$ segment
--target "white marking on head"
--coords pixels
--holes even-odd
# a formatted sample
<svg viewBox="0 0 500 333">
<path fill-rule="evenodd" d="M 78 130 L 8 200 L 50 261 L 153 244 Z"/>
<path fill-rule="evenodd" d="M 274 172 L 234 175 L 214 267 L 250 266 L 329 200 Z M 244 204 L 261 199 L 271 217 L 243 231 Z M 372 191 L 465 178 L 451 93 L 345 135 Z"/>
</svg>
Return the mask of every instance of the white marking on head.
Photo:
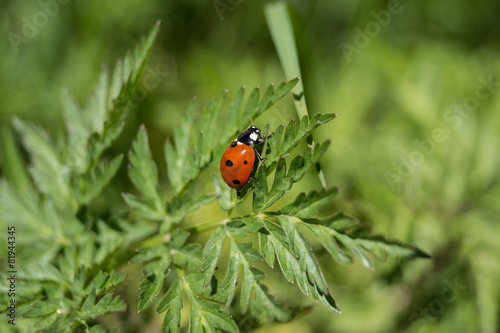
<svg viewBox="0 0 500 333">
<path fill-rule="evenodd" d="M 250 135 L 250 139 L 254 141 L 257 141 L 258 137 L 258 133 L 257 132 L 255 133 L 251 133 Z"/>
</svg>

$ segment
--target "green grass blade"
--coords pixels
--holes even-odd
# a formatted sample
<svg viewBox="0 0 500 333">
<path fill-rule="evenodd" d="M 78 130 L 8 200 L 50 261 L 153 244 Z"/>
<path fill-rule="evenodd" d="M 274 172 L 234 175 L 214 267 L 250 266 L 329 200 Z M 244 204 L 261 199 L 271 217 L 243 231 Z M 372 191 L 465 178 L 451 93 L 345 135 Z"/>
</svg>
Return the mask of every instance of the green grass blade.
<svg viewBox="0 0 500 333">
<path fill-rule="evenodd" d="M 287 79 L 289 80 L 297 77 L 301 77 L 300 67 L 297 52 L 293 31 L 287 10 L 287 6 L 285 2 L 274 2 L 266 5 L 264 10 L 267 24 Z M 292 91 L 294 97 L 294 101 L 299 118 L 308 115 L 305 99 L 302 81 L 299 81 Z"/>
<path fill-rule="evenodd" d="M 287 79 L 301 77 L 300 67 L 298 57 L 293 31 L 288 12 L 286 3 L 281 1 L 272 3 L 266 5 L 264 10 L 267 24 Z M 301 79 L 292 90 L 295 106 L 299 119 L 309 115 L 308 114 L 302 80 Z M 325 177 L 319 162 L 317 162 L 316 167 L 322 187 L 326 189 L 327 185 Z M 308 139 L 309 144 L 315 144 L 312 135 Z"/>
</svg>

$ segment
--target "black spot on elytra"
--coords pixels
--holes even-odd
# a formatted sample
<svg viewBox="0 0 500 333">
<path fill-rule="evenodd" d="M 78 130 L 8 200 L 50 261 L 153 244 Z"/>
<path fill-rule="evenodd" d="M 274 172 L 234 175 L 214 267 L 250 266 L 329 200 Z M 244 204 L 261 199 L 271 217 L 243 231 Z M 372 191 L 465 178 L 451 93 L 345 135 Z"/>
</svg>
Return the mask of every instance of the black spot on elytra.
<svg viewBox="0 0 500 333">
<path fill-rule="evenodd" d="M 239 185 L 242 183 L 238 180 L 233 180 L 232 182 L 234 183 L 232 184 Z"/>
<path fill-rule="evenodd" d="M 230 160 L 226 160 L 225 165 L 229 167 L 233 166 L 233 162 Z"/>
<path fill-rule="evenodd" d="M 230 145 L 230 147 L 235 147 L 237 144 L 237 140 L 233 141 Z"/>
<path fill-rule="evenodd" d="M 248 164 L 248 163 L 245 159 L 244 164 Z"/>
</svg>

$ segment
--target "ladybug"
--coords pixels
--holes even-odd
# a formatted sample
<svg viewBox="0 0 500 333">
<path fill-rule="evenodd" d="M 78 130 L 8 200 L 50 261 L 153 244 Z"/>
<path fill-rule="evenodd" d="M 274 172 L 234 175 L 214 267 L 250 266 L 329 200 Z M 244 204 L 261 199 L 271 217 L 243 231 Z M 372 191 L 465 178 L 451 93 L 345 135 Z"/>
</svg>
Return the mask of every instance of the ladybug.
<svg viewBox="0 0 500 333">
<path fill-rule="evenodd" d="M 256 155 L 261 161 L 266 159 L 261 158 L 257 150 L 250 146 L 257 144 L 263 143 L 266 139 L 261 137 L 261 130 L 257 127 L 252 125 L 240 134 L 228 147 L 222 156 L 220 164 L 220 170 L 222 177 L 229 187 L 239 190 L 242 188 L 249 179 L 253 168 Z"/>
</svg>

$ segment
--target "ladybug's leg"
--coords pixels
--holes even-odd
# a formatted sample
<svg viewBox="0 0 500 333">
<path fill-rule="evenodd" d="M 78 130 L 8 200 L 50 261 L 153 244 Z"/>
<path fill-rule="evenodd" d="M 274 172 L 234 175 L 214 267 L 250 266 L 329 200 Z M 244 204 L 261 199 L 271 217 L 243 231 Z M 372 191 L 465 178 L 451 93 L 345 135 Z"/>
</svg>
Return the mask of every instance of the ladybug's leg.
<svg viewBox="0 0 500 333">
<path fill-rule="evenodd" d="M 265 142 L 265 139 L 273 135 L 275 133 L 269 133 L 269 134 L 265 136 L 260 138 L 257 140 L 256 144 L 261 144 Z"/>
<path fill-rule="evenodd" d="M 254 148 L 255 154 L 261 162 L 262 161 L 268 160 L 265 158 L 263 158 L 259 155 L 261 154 L 257 151 L 258 150 Z"/>
<path fill-rule="evenodd" d="M 267 135 L 261 138 L 264 140 L 269 137 L 270 137 L 275 133 L 272 132 Z"/>
</svg>

